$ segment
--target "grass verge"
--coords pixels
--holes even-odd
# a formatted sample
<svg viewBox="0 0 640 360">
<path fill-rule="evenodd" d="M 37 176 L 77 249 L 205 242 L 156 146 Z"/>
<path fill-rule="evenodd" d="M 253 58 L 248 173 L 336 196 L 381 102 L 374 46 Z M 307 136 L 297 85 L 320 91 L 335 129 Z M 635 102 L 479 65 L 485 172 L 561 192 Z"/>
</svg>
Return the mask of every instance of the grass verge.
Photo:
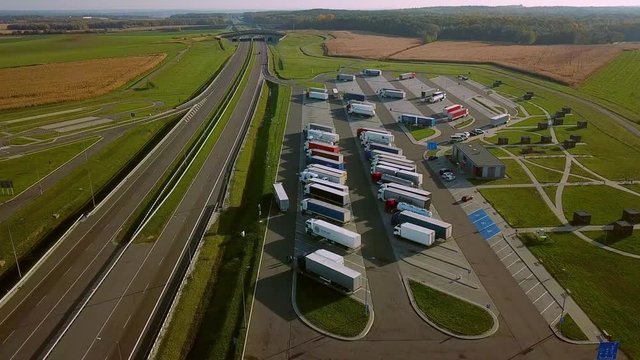
<svg viewBox="0 0 640 360">
<path fill-rule="evenodd" d="M 362 333 L 366 326 L 369 316 L 365 309 L 364 305 L 356 300 L 318 282 L 304 275 L 298 275 L 296 283 L 296 298 L 298 307 L 307 320 L 319 327 L 333 334 L 348 337 L 354 337 Z"/>
<path fill-rule="evenodd" d="M 47 176 L 56 169 L 82 152 L 86 148 L 90 147 L 101 139 L 98 137 L 93 137 L 83 141 L 79 141 L 45 150 L 1 161 L 0 166 L 2 169 L 0 173 L 0 178 L 12 180 L 14 187 L 14 195 L 8 195 L 0 194 L 0 199 L 7 201 L 24 190 L 35 184 L 41 179 Z"/>
<path fill-rule="evenodd" d="M 637 208 L 640 203 L 640 197 L 605 185 L 594 185 L 592 186 L 569 186 L 564 189 L 563 196 L 563 206 L 566 218 L 571 220 L 574 211 L 584 210 L 590 212 L 592 216 L 591 224 L 609 224 L 617 220 L 621 219 L 623 209 L 628 208 Z"/>
<path fill-rule="evenodd" d="M 547 206 L 535 188 L 486 188 L 478 190 L 482 195 L 501 215 L 511 226 L 518 228 L 526 227 L 553 226 L 561 225 L 560 221 Z"/>
<path fill-rule="evenodd" d="M 623 237 L 615 234 L 612 232 L 604 231 L 582 232 L 587 236 L 596 241 L 603 244 L 623 251 L 640 255 L 640 230 L 635 230 L 631 236 Z"/>
<path fill-rule="evenodd" d="M 605 330 L 611 335 L 613 340 L 619 340 L 623 351 L 632 358 L 640 358 L 640 343 L 637 338 L 640 333 L 640 323 L 635 315 L 640 305 L 640 260 L 626 257 L 598 248 L 589 244 L 571 233 L 547 233 L 548 239 L 540 242 L 534 234 L 519 234 L 523 242 L 560 284 L 571 291 L 572 297 L 598 327 Z"/>
<path fill-rule="evenodd" d="M 421 127 L 420 126 L 408 125 L 407 127 L 412 135 L 416 141 L 420 141 L 435 134 L 435 130 L 431 128 Z"/>
<path fill-rule="evenodd" d="M 437 325 L 454 333 L 467 336 L 478 335 L 485 333 L 491 329 L 494 323 L 493 319 L 487 311 L 480 307 L 447 294 L 413 280 L 409 280 L 409 285 L 417 306 L 426 317 Z"/>
<path fill-rule="evenodd" d="M 562 335 L 571 340 L 584 341 L 588 340 L 587 336 L 584 333 L 580 328 L 575 322 L 569 314 L 565 314 L 563 317 L 563 323 L 556 323 L 556 327 Z"/>
</svg>

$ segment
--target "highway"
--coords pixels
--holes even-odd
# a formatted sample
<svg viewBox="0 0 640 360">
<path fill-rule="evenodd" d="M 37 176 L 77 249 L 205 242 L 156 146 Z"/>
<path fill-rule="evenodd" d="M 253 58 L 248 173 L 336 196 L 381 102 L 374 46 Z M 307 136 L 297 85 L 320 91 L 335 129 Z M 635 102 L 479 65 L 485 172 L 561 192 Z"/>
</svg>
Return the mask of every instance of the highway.
<svg viewBox="0 0 640 360">
<path fill-rule="evenodd" d="M 143 199 L 159 180 L 168 167 L 221 100 L 227 88 L 239 71 L 249 48 L 248 43 L 242 43 L 215 81 L 200 108 L 189 121 L 181 121 L 150 154 L 93 213 L 61 239 L 56 246 L 13 296 L 5 300 L 0 309 L 0 359 L 25 359 L 42 356 L 50 351 L 50 358 L 82 358 L 129 357 L 141 337 L 149 328 L 147 324 L 173 268 L 203 209 L 220 189 L 220 177 L 240 136 L 249 106 L 260 77 L 259 61 L 251 70 L 251 76 L 247 88 L 214 149 L 159 239 L 152 243 L 135 244 L 126 248 L 113 243 L 115 237 Z M 108 268 L 108 275 L 102 276 Z"/>
<path fill-rule="evenodd" d="M 284 264 L 284 259 L 293 252 L 294 229 L 289 225 L 295 221 L 295 211 L 270 219 L 250 320 L 244 358 L 249 359 L 348 359 L 408 359 L 432 357 L 439 359 L 593 359 L 596 347 L 567 344 L 557 339 L 540 314 L 486 243 L 479 235 L 460 208 L 450 205 L 456 202 L 434 174 L 430 173 L 422 160 L 424 148 L 411 143 L 381 102 L 374 100 L 378 105 L 378 113 L 386 129 L 394 133 L 397 145 L 403 148 L 406 156 L 414 160 L 425 177 L 425 188 L 432 192 L 433 202 L 444 220 L 453 223 L 455 239 L 500 311 L 500 327 L 497 333 L 486 339 L 470 341 L 455 339 L 439 332 L 420 319 L 411 306 L 402 284 L 400 271 L 384 228 L 370 182 L 357 149 L 359 144 L 352 134 L 346 115 L 340 103 L 333 101 L 331 107 L 349 175 L 349 183 L 353 198 L 361 199 L 352 203 L 357 229 L 362 236 L 364 257 L 376 316 L 372 329 L 364 339 L 352 342 L 335 340 L 317 333 L 302 324 L 297 318 L 290 303 L 291 269 Z M 296 120 L 302 116 L 300 91 L 296 91 L 297 96 L 292 100 L 279 172 L 279 177 L 287 186 L 295 188 L 295 175 L 299 158 L 301 124 Z M 376 99 L 373 91 L 364 80 L 358 78 L 358 83 L 371 99 Z"/>
</svg>

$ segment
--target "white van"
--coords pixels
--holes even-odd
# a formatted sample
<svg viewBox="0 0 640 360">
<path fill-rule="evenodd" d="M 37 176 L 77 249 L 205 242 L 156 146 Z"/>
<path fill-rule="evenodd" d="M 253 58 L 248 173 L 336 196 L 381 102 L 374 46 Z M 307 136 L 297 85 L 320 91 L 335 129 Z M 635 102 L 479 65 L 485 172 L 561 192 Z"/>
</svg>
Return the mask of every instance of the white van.
<svg viewBox="0 0 640 360">
<path fill-rule="evenodd" d="M 453 134 L 455 135 L 451 135 L 451 137 L 450 137 L 452 142 L 461 142 L 467 139 L 467 137 L 463 134 Z"/>
</svg>

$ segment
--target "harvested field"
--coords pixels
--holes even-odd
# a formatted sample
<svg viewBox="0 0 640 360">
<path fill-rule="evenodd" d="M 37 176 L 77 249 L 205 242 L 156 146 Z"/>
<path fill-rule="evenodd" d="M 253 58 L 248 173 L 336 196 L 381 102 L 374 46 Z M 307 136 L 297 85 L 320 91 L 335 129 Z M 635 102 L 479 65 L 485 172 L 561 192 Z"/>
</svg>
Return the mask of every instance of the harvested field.
<svg viewBox="0 0 640 360">
<path fill-rule="evenodd" d="M 563 82 L 573 85 L 579 84 L 591 74 L 608 63 L 621 52 L 627 49 L 640 49 L 640 43 L 592 45 L 523 45 L 495 44 L 479 42 L 467 42 L 439 41 L 415 47 L 399 52 L 395 49 L 410 47 L 411 41 L 419 43 L 418 39 L 359 34 L 352 34 L 348 32 L 334 32 L 337 39 L 326 42 L 329 55 L 336 55 L 375 58 L 382 58 L 394 53 L 390 58 L 402 60 L 458 61 L 479 62 L 489 62 L 544 75 Z"/>
<path fill-rule="evenodd" d="M 341 31 L 335 31 L 329 33 L 336 38 L 325 42 L 328 56 L 348 56 L 368 58 L 385 58 L 409 48 L 422 45 L 422 40 L 415 38 L 398 37 Z"/>
<path fill-rule="evenodd" d="M 153 55 L 100 59 L 2 69 L 0 69 L 0 81 L 3 85 L 0 89 L 0 109 L 18 108 L 66 101 L 87 99 L 107 93 L 120 87 L 136 77 L 154 68 L 165 58 L 167 54 L 153 54 Z"/>
</svg>

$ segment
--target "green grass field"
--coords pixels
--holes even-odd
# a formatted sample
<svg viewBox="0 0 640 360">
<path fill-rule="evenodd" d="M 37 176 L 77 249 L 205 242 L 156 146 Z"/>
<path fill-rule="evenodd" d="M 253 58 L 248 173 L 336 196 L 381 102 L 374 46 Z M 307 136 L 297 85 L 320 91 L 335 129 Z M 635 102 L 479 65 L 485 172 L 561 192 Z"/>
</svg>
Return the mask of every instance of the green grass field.
<svg viewBox="0 0 640 360">
<path fill-rule="evenodd" d="M 466 120 L 465 120 L 454 125 L 455 128 L 457 129 L 461 129 L 466 127 L 469 126 L 475 122 L 475 119 L 471 118 Z"/>
<path fill-rule="evenodd" d="M 48 175 L 60 166 L 79 154 L 86 148 L 90 147 L 100 139 L 95 137 L 84 141 L 80 141 L 38 152 L 6 160 L 0 161 L 0 178 L 5 179 L 12 180 L 14 185 L 14 195 L 18 194 Z M 0 200 L 6 201 L 14 197 L 13 196 L 0 194 Z"/>
<path fill-rule="evenodd" d="M 92 99 L 4 111 L 0 113 L 3 120 L 8 120 L 62 111 L 74 110 L 83 107 L 101 108 L 103 104 L 112 104 L 91 115 L 109 115 L 128 110 L 126 104 L 120 108 L 119 103 L 130 104 L 151 103 L 156 100 L 160 105 L 152 109 L 140 110 L 138 116 L 157 113 L 185 101 L 201 88 L 218 70 L 236 48 L 227 42 L 223 50 L 218 40 L 211 38 L 201 41 L 187 40 L 210 32 L 202 31 L 186 31 L 182 33 L 155 32 L 135 33 L 65 35 L 25 37 L 23 41 L 7 43 L 0 43 L 0 67 L 60 62 L 155 53 L 168 53 L 167 58 L 138 85 L 134 86 L 141 79 L 135 79 L 118 90 Z M 70 113 L 63 115 L 20 124 L 11 131 L 23 131 L 38 124 L 75 119 L 83 116 L 78 113 Z"/>
<path fill-rule="evenodd" d="M 584 232 L 584 234 L 593 239 L 601 243 L 614 248 L 631 253 L 640 255 L 640 230 L 634 230 L 634 232 L 631 236 L 623 237 L 616 235 L 611 232 L 602 231 L 588 232 Z"/>
<path fill-rule="evenodd" d="M 415 140 L 420 141 L 426 138 L 435 134 L 435 130 L 431 128 L 409 125 L 408 128 L 409 129 L 412 136 L 413 136 Z"/>
<path fill-rule="evenodd" d="M 83 207 L 91 202 L 91 187 L 97 193 L 102 189 L 149 143 L 169 125 L 175 123 L 176 117 L 160 120 L 133 128 L 97 153 L 89 158 L 89 162 L 77 168 L 42 195 L 17 211 L 2 224 L 2 228 L 11 227 L 18 257 L 26 256 L 42 243 L 45 237 L 66 219 L 80 211 Z M 0 234 L 0 260 L 5 264 L 0 270 L 0 274 L 4 273 L 15 264 L 14 258 L 8 232 L 3 230 Z"/>
<path fill-rule="evenodd" d="M 526 160 L 537 164 L 542 165 L 542 166 L 561 171 L 565 170 L 564 169 L 566 160 L 564 156 L 560 157 L 538 158 L 530 158 Z"/>
<path fill-rule="evenodd" d="M 557 190 L 557 186 L 544 186 L 543 189 L 552 202 L 555 203 L 555 197 Z"/>
<path fill-rule="evenodd" d="M 528 168 L 534 175 L 537 180 L 542 183 L 558 183 L 562 177 L 562 173 L 550 170 L 531 164 L 525 163 Z"/>
<path fill-rule="evenodd" d="M 581 210 L 587 211 L 592 214 L 592 224 L 608 224 L 620 219 L 622 215 L 622 210 L 626 208 L 637 208 L 640 203 L 640 197 L 605 185 L 595 185 L 591 186 L 569 186 L 564 189 L 563 198 L 563 204 L 565 216 L 570 220 L 573 216 L 573 212 Z"/>
<path fill-rule="evenodd" d="M 489 141 L 497 144 L 498 138 L 503 137 L 507 137 L 509 140 L 509 144 L 521 144 L 521 137 L 526 136 L 530 137 L 531 144 L 535 144 L 540 142 L 540 137 L 549 135 L 549 129 L 541 130 L 537 130 L 537 128 L 531 128 L 529 129 L 522 129 L 502 130 L 498 131 L 497 135 L 487 139 Z"/>
<path fill-rule="evenodd" d="M 490 314 L 484 309 L 478 306 L 462 300 L 425 285 L 413 280 L 409 280 L 409 285 L 416 303 L 421 312 L 430 320 L 439 326 L 457 334 L 466 335 L 480 335 L 486 332 L 492 328 L 494 321 Z"/>
<path fill-rule="evenodd" d="M 368 315 L 363 304 L 341 293 L 305 276 L 301 275 L 297 277 L 297 286 L 296 290 L 297 304 L 302 314 L 313 324 L 331 333 L 342 336 L 351 337 L 359 335 L 364 329 L 368 321 Z"/>
<path fill-rule="evenodd" d="M 637 65 L 640 61 L 640 51 L 626 51 L 617 56 L 613 61 L 589 77 L 580 87 L 580 91 L 590 94 L 604 101 L 613 103 L 617 106 L 623 108 L 631 116 L 635 115 L 635 120 L 640 123 L 640 104 L 637 100 L 640 96 L 640 66 Z"/>
<path fill-rule="evenodd" d="M 562 334 L 562 335 L 571 340 L 584 341 L 588 340 L 587 337 L 569 314 L 565 314 L 563 318 L 563 323 L 557 322 L 556 327 Z"/>
<path fill-rule="evenodd" d="M 562 286 L 570 290 L 573 298 L 600 329 L 604 329 L 616 340 L 620 341 L 622 350 L 632 358 L 640 358 L 640 344 L 637 340 L 640 333 L 640 323 L 635 315 L 640 304 L 640 260 L 624 257 L 608 251 L 596 248 L 570 233 L 553 233 L 548 235 L 550 240 L 543 242 L 536 241 L 532 234 L 520 235 L 531 252 L 543 263 L 545 267 Z"/>
<path fill-rule="evenodd" d="M 532 188 L 500 188 L 496 189 L 478 189 L 482 195 L 501 215 L 512 226 L 517 228 L 526 227 L 551 226 L 557 226 L 562 224 L 560 222 L 542 199 L 536 189 Z"/>
</svg>

